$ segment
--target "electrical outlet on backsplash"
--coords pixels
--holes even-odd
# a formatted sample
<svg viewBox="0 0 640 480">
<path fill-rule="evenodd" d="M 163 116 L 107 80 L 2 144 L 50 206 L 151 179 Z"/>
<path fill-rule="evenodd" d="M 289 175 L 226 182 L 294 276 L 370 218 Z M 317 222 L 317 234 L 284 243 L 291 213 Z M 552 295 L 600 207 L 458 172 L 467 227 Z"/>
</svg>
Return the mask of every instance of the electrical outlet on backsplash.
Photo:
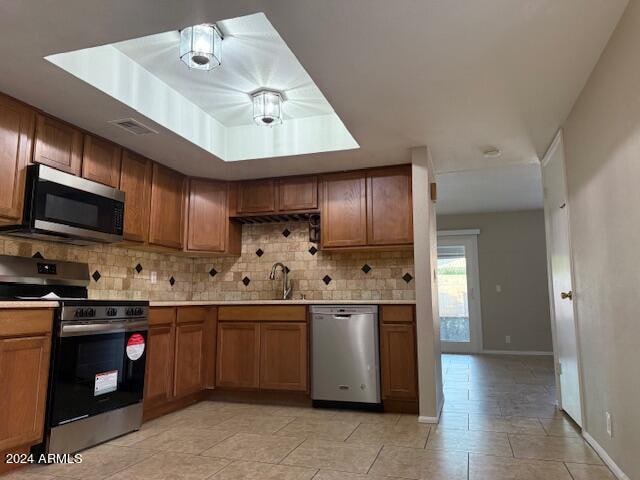
<svg viewBox="0 0 640 480">
<path fill-rule="evenodd" d="M 281 293 L 281 272 L 274 281 L 268 279 L 273 263 L 281 262 L 288 268 L 295 299 L 303 293 L 308 300 L 415 300 L 413 250 L 374 252 L 323 252 L 310 242 L 307 223 L 243 225 L 242 238 L 242 251 L 240 257 L 191 257 L 143 251 L 110 245 L 79 247 L 55 243 L 12 239 L 0 236 L 0 254 L 31 256 L 38 254 L 50 259 L 88 262 L 92 278 L 88 293 L 92 299 L 200 300 L 204 301 L 243 300 L 269 300 L 278 298 Z"/>
</svg>

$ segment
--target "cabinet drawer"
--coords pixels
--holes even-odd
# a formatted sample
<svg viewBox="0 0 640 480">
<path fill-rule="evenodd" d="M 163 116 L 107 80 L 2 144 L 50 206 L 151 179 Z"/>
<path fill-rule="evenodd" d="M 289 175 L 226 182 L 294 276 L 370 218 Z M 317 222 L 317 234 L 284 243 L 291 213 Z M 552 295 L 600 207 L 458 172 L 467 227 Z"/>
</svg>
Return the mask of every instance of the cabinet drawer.
<svg viewBox="0 0 640 480">
<path fill-rule="evenodd" d="M 238 321 L 261 322 L 266 321 L 289 322 L 306 322 L 306 306 L 302 305 L 292 305 L 290 306 L 221 306 L 218 310 L 218 321 Z"/>
<path fill-rule="evenodd" d="M 381 322 L 386 323 L 411 323 L 415 321 L 414 310 L 414 305 L 380 305 Z"/>
<path fill-rule="evenodd" d="M 169 325 L 174 323 L 176 319 L 176 307 L 153 307 L 149 309 L 149 325 Z"/>
<path fill-rule="evenodd" d="M 204 306 L 195 306 L 191 307 L 178 307 L 177 312 L 177 324 L 192 323 L 202 323 L 206 321 L 211 308 Z"/>
<path fill-rule="evenodd" d="M 53 313 L 52 309 L 39 309 L 35 310 L 19 309 L 4 309 L 0 311 L 0 337 L 25 336 L 29 335 L 48 334 L 52 332 Z"/>
</svg>

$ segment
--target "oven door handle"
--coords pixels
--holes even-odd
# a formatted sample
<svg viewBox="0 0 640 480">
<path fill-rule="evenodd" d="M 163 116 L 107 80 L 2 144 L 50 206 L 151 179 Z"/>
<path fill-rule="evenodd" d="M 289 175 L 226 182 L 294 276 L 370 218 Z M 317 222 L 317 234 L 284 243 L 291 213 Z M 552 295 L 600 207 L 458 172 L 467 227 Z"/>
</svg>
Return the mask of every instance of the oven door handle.
<svg viewBox="0 0 640 480">
<path fill-rule="evenodd" d="M 64 337 L 101 334 L 120 333 L 131 331 L 148 331 L 148 321 L 144 320 L 145 321 L 121 322 L 116 323 L 108 322 L 85 324 L 62 324 L 60 332 L 60 337 Z"/>
</svg>

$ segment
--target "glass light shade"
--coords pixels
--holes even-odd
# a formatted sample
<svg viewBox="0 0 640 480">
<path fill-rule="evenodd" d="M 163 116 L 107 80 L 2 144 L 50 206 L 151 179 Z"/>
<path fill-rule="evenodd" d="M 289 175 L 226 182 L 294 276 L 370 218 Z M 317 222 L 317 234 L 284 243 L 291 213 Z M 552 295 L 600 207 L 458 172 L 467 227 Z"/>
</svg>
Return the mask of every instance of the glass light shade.
<svg viewBox="0 0 640 480">
<path fill-rule="evenodd" d="M 191 69 L 210 70 L 220 65 L 222 56 L 222 39 L 219 32 L 213 25 L 207 24 L 201 24 L 183 29 L 180 33 L 180 59 Z"/>
<path fill-rule="evenodd" d="M 277 125 L 282 123 L 282 95 L 278 92 L 267 90 L 261 90 L 252 94 L 253 108 L 253 116 L 255 124 L 262 126 L 270 126 Z"/>
</svg>

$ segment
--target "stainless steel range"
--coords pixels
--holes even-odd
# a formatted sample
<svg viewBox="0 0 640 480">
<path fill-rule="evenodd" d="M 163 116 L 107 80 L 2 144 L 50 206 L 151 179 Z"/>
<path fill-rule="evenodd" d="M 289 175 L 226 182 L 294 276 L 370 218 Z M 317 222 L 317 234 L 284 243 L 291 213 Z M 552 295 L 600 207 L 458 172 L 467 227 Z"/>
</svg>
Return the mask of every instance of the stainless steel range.
<svg viewBox="0 0 640 480">
<path fill-rule="evenodd" d="M 87 300 L 87 287 L 89 283 L 88 264 L 19 257 L 0 256 L 0 300 L 58 299 L 59 305 L 55 312 L 44 443 L 40 448 L 47 453 L 72 453 L 138 429 L 142 422 L 142 412 L 148 324 L 148 301 Z"/>
</svg>

